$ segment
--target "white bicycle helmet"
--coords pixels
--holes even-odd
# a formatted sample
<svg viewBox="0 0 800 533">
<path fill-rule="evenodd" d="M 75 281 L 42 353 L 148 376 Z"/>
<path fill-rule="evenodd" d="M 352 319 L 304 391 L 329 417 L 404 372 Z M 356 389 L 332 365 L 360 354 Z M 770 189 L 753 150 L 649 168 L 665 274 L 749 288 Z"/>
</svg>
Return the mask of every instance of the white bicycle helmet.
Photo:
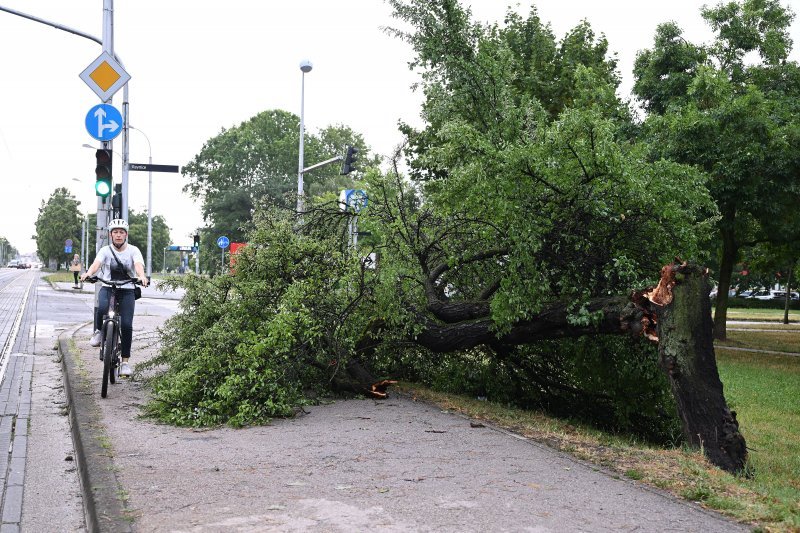
<svg viewBox="0 0 800 533">
<path fill-rule="evenodd" d="M 108 231 L 110 232 L 114 229 L 123 229 L 127 232 L 129 232 L 129 228 L 128 224 L 125 220 L 121 219 L 112 219 L 108 225 Z"/>
</svg>

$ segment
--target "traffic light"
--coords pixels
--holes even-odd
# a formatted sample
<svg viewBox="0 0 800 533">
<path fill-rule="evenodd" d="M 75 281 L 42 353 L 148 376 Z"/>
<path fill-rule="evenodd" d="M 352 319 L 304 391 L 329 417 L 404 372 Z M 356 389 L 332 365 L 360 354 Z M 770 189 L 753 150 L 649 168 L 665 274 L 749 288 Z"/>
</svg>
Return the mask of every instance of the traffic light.
<svg viewBox="0 0 800 533">
<path fill-rule="evenodd" d="M 108 197 L 112 189 L 112 151 L 109 149 L 98 149 L 96 152 L 96 181 L 95 185 L 96 195 L 104 198 Z"/>
<path fill-rule="evenodd" d="M 346 154 L 344 160 L 340 174 L 342 175 L 346 175 L 355 170 L 354 166 L 357 158 L 358 149 L 354 146 L 348 145 L 346 150 Z"/>
<path fill-rule="evenodd" d="M 114 194 L 112 197 L 111 203 L 113 211 L 113 218 L 122 218 L 122 184 L 114 184 Z"/>
<path fill-rule="evenodd" d="M 200 243 L 200 236 L 197 234 L 195 234 L 194 237 L 194 245 L 195 247 L 199 247 Z"/>
</svg>

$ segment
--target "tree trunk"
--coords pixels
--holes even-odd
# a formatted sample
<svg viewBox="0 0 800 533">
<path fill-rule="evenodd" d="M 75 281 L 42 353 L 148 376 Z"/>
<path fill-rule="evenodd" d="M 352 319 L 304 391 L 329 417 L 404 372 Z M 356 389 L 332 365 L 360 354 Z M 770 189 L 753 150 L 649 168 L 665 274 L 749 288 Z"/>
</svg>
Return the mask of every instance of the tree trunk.
<svg viewBox="0 0 800 533">
<path fill-rule="evenodd" d="M 713 464 L 729 472 L 741 472 L 744 468 L 747 457 L 745 440 L 739 431 L 735 412 L 729 410 L 723 394 L 723 386 L 718 375 L 713 344 L 710 301 L 708 297 L 710 287 L 705 272 L 696 265 L 673 265 L 668 273 L 672 278 L 671 297 L 656 309 L 659 337 L 659 351 L 661 368 L 667 373 L 677 405 L 685 438 L 694 447 L 703 449 L 706 456 Z"/>
<path fill-rule="evenodd" d="M 797 260 L 793 259 L 788 269 L 787 279 L 786 284 L 786 292 L 784 306 L 784 313 L 783 324 L 789 324 L 789 313 L 792 293 L 791 289 L 792 277 L 793 273 Z"/>
<path fill-rule="evenodd" d="M 728 303 L 729 299 L 728 295 L 731 285 L 732 272 L 738 251 L 735 238 L 735 230 L 733 229 L 735 214 L 730 214 L 724 213 L 723 216 L 721 233 L 722 239 L 722 247 L 719 277 L 719 284 L 717 294 L 715 315 L 714 316 L 714 338 L 721 340 L 726 340 L 727 336 L 726 330 Z"/>
</svg>

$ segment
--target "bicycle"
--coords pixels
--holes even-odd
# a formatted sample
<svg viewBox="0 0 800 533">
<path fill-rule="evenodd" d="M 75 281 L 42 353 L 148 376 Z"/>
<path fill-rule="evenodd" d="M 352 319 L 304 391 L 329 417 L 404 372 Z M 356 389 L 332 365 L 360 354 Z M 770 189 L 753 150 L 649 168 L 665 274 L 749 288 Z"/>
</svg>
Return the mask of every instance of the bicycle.
<svg viewBox="0 0 800 533">
<path fill-rule="evenodd" d="M 129 278 L 125 280 L 109 280 L 100 278 L 96 276 L 89 276 L 85 281 L 92 283 L 99 281 L 105 284 L 111 288 L 108 311 L 104 316 L 101 331 L 100 357 L 103 362 L 103 375 L 101 389 L 101 398 L 107 397 L 108 383 L 115 384 L 118 377 L 121 360 L 121 327 L 119 309 L 118 292 L 122 286 L 132 283 L 142 285 L 138 278 Z"/>
</svg>

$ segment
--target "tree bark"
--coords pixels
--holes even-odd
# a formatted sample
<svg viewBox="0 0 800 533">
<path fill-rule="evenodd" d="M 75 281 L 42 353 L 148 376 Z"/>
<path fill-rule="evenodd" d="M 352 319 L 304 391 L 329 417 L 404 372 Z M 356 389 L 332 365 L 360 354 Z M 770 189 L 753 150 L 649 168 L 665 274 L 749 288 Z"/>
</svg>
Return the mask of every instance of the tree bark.
<svg viewBox="0 0 800 533">
<path fill-rule="evenodd" d="M 789 324 L 789 314 L 791 299 L 792 290 L 791 289 L 793 271 L 797 262 L 796 258 L 791 261 L 788 269 L 786 285 L 786 291 L 784 305 L 784 311 L 783 324 Z"/>
<path fill-rule="evenodd" d="M 723 211 L 723 216 L 721 233 L 722 239 L 722 246 L 719 279 L 714 318 L 714 338 L 725 341 L 727 337 L 726 329 L 728 305 L 729 299 L 729 291 L 731 286 L 732 272 L 738 252 L 737 242 L 736 244 L 734 225 L 735 219 L 735 212 L 729 213 Z"/>
<path fill-rule="evenodd" d="M 693 447 L 702 449 L 709 460 L 715 465 L 729 472 L 739 472 L 744 469 L 747 458 L 746 443 L 739 430 L 735 412 L 729 410 L 723 394 L 723 386 L 718 375 L 713 344 L 710 300 L 708 296 L 710 288 L 706 272 L 695 265 L 674 264 L 662 276 L 662 284 L 666 276 L 673 281 L 670 298 L 657 307 L 660 365 L 668 376 L 673 394 L 676 400 L 685 438 Z"/>
</svg>

